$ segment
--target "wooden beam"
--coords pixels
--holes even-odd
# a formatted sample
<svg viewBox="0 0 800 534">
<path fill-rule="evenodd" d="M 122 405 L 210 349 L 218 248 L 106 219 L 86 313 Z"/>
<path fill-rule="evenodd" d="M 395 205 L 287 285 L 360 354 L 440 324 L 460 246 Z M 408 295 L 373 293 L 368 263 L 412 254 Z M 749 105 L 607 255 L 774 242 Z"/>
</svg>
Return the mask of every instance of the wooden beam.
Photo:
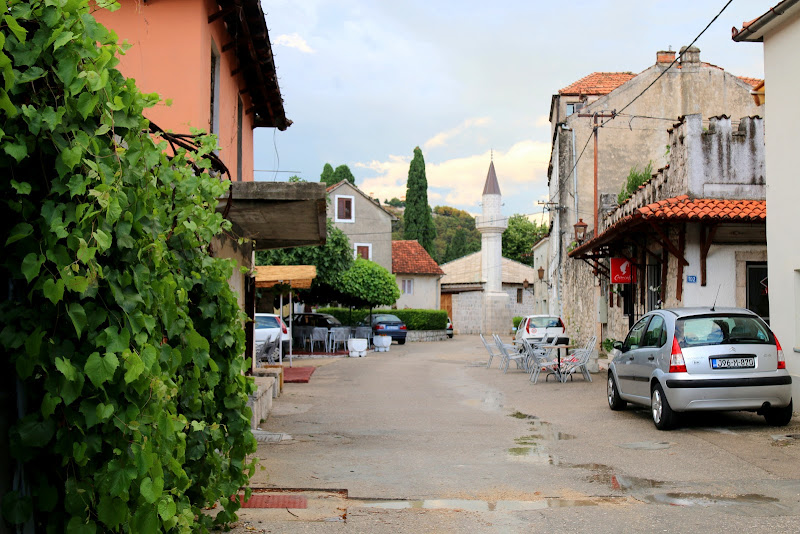
<svg viewBox="0 0 800 534">
<path fill-rule="evenodd" d="M 221 10 L 220 10 L 213 14 L 208 17 L 208 23 L 210 24 L 222 17 L 226 16 L 231 13 L 236 9 L 233 5 L 226 8 Z"/>
<path fill-rule="evenodd" d="M 676 296 L 678 301 L 681 303 L 682 299 L 683 281 L 684 265 L 680 260 L 683 256 L 685 248 L 685 224 L 679 228 L 679 239 L 678 250 L 681 256 L 675 256 L 679 258 L 677 272 L 677 279 Z M 685 265 L 689 265 L 687 261 Z"/>
<path fill-rule="evenodd" d="M 681 265 L 686 266 L 690 265 L 684 256 L 683 247 L 677 247 L 671 242 L 669 238 L 659 226 L 658 223 L 651 219 L 647 219 L 648 222 L 660 239 L 658 241 L 670 251 L 678 260 Z M 681 233 L 681 234 L 685 240 L 685 235 Z M 685 229 L 681 231 L 682 233 Z"/>
<path fill-rule="evenodd" d="M 233 41 L 226 43 L 222 48 L 222 52 L 226 52 L 236 47 L 236 43 Z"/>
<path fill-rule="evenodd" d="M 701 228 L 701 252 L 700 256 L 701 278 L 701 286 L 706 286 L 707 282 L 707 267 L 706 269 L 707 255 L 719 225 L 715 224 L 710 226 L 702 225 Z"/>
</svg>

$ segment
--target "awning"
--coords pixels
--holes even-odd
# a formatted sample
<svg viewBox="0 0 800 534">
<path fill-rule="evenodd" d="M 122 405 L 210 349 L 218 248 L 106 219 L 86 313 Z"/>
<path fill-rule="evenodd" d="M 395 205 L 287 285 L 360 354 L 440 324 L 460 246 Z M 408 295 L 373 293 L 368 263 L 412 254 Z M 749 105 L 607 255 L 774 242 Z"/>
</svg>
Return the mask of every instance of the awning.
<svg viewBox="0 0 800 534">
<path fill-rule="evenodd" d="M 257 250 L 316 245 L 323 245 L 326 240 L 326 192 L 324 183 L 252 182 L 231 182 L 230 199 L 226 198 L 220 199 L 217 210 L 233 223 L 233 231 L 237 236 L 252 239 Z"/>
<path fill-rule="evenodd" d="M 294 289 L 309 289 L 313 280 L 317 276 L 316 266 L 312 265 L 297 265 L 295 266 L 257 266 L 255 269 L 255 280 L 257 288 L 266 288 L 281 284 L 289 285 Z"/>
</svg>

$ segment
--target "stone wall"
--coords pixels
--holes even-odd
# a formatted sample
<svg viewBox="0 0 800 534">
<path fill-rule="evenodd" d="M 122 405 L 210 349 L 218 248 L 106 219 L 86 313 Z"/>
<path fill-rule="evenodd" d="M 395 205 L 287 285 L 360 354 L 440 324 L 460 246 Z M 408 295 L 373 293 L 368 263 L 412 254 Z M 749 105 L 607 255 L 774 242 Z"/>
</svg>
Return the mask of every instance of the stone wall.
<svg viewBox="0 0 800 534">
<path fill-rule="evenodd" d="M 483 317 L 483 291 L 468 291 L 470 292 L 453 293 L 452 298 L 453 317 L 454 331 L 457 334 L 477 334 L 481 332 Z"/>
<path fill-rule="evenodd" d="M 409 342 L 418 342 L 441 341 L 448 339 L 446 330 L 409 330 L 406 339 Z"/>
</svg>

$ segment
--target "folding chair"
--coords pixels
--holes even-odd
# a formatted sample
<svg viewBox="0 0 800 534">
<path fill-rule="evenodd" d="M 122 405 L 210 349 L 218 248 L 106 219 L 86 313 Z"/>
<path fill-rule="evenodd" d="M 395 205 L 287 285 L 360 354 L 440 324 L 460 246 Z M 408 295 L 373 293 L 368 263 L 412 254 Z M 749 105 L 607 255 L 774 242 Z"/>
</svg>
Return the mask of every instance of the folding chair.
<svg viewBox="0 0 800 534">
<path fill-rule="evenodd" d="M 503 368 L 503 372 L 506 373 L 511 361 L 514 361 L 518 368 L 527 371 L 526 364 L 526 358 L 527 354 L 523 352 L 517 352 L 514 346 L 503 343 L 501 339 L 497 334 L 493 334 L 494 339 L 497 346 L 500 351 L 503 358 L 502 366 Z"/>
<path fill-rule="evenodd" d="M 528 355 L 528 368 L 531 382 L 537 383 L 539 376 L 542 371 L 555 375 L 560 378 L 558 371 L 558 361 L 552 357 L 554 349 L 545 349 L 540 347 L 546 343 L 540 343 L 538 348 L 523 338 L 523 344 Z"/>
</svg>

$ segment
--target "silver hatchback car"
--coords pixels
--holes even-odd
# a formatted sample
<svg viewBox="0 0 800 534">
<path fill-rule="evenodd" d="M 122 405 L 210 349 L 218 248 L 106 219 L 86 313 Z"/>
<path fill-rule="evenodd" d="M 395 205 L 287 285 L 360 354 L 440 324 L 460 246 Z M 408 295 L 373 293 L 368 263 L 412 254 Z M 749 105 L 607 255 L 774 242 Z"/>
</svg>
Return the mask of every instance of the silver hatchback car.
<svg viewBox="0 0 800 534">
<path fill-rule="evenodd" d="M 655 426 L 662 431 L 674 427 L 680 412 L 699 410 L 736 410 L 755 411 L 764 416 L 768 424 L 779 426 L 787 425 L 792 417 L 791 376 L 787 373 L 783 351 L 776 337 L 760 317 L 746 309 L 730 308 L 679 308 L 650 311 L 632 327 L 625 340 L 614 344 L 613 359 L 609 366 L 607 385 L 607 398 L 611 410 L 622 410 L 628 402 L 650 406 Z"/>
</svg>

